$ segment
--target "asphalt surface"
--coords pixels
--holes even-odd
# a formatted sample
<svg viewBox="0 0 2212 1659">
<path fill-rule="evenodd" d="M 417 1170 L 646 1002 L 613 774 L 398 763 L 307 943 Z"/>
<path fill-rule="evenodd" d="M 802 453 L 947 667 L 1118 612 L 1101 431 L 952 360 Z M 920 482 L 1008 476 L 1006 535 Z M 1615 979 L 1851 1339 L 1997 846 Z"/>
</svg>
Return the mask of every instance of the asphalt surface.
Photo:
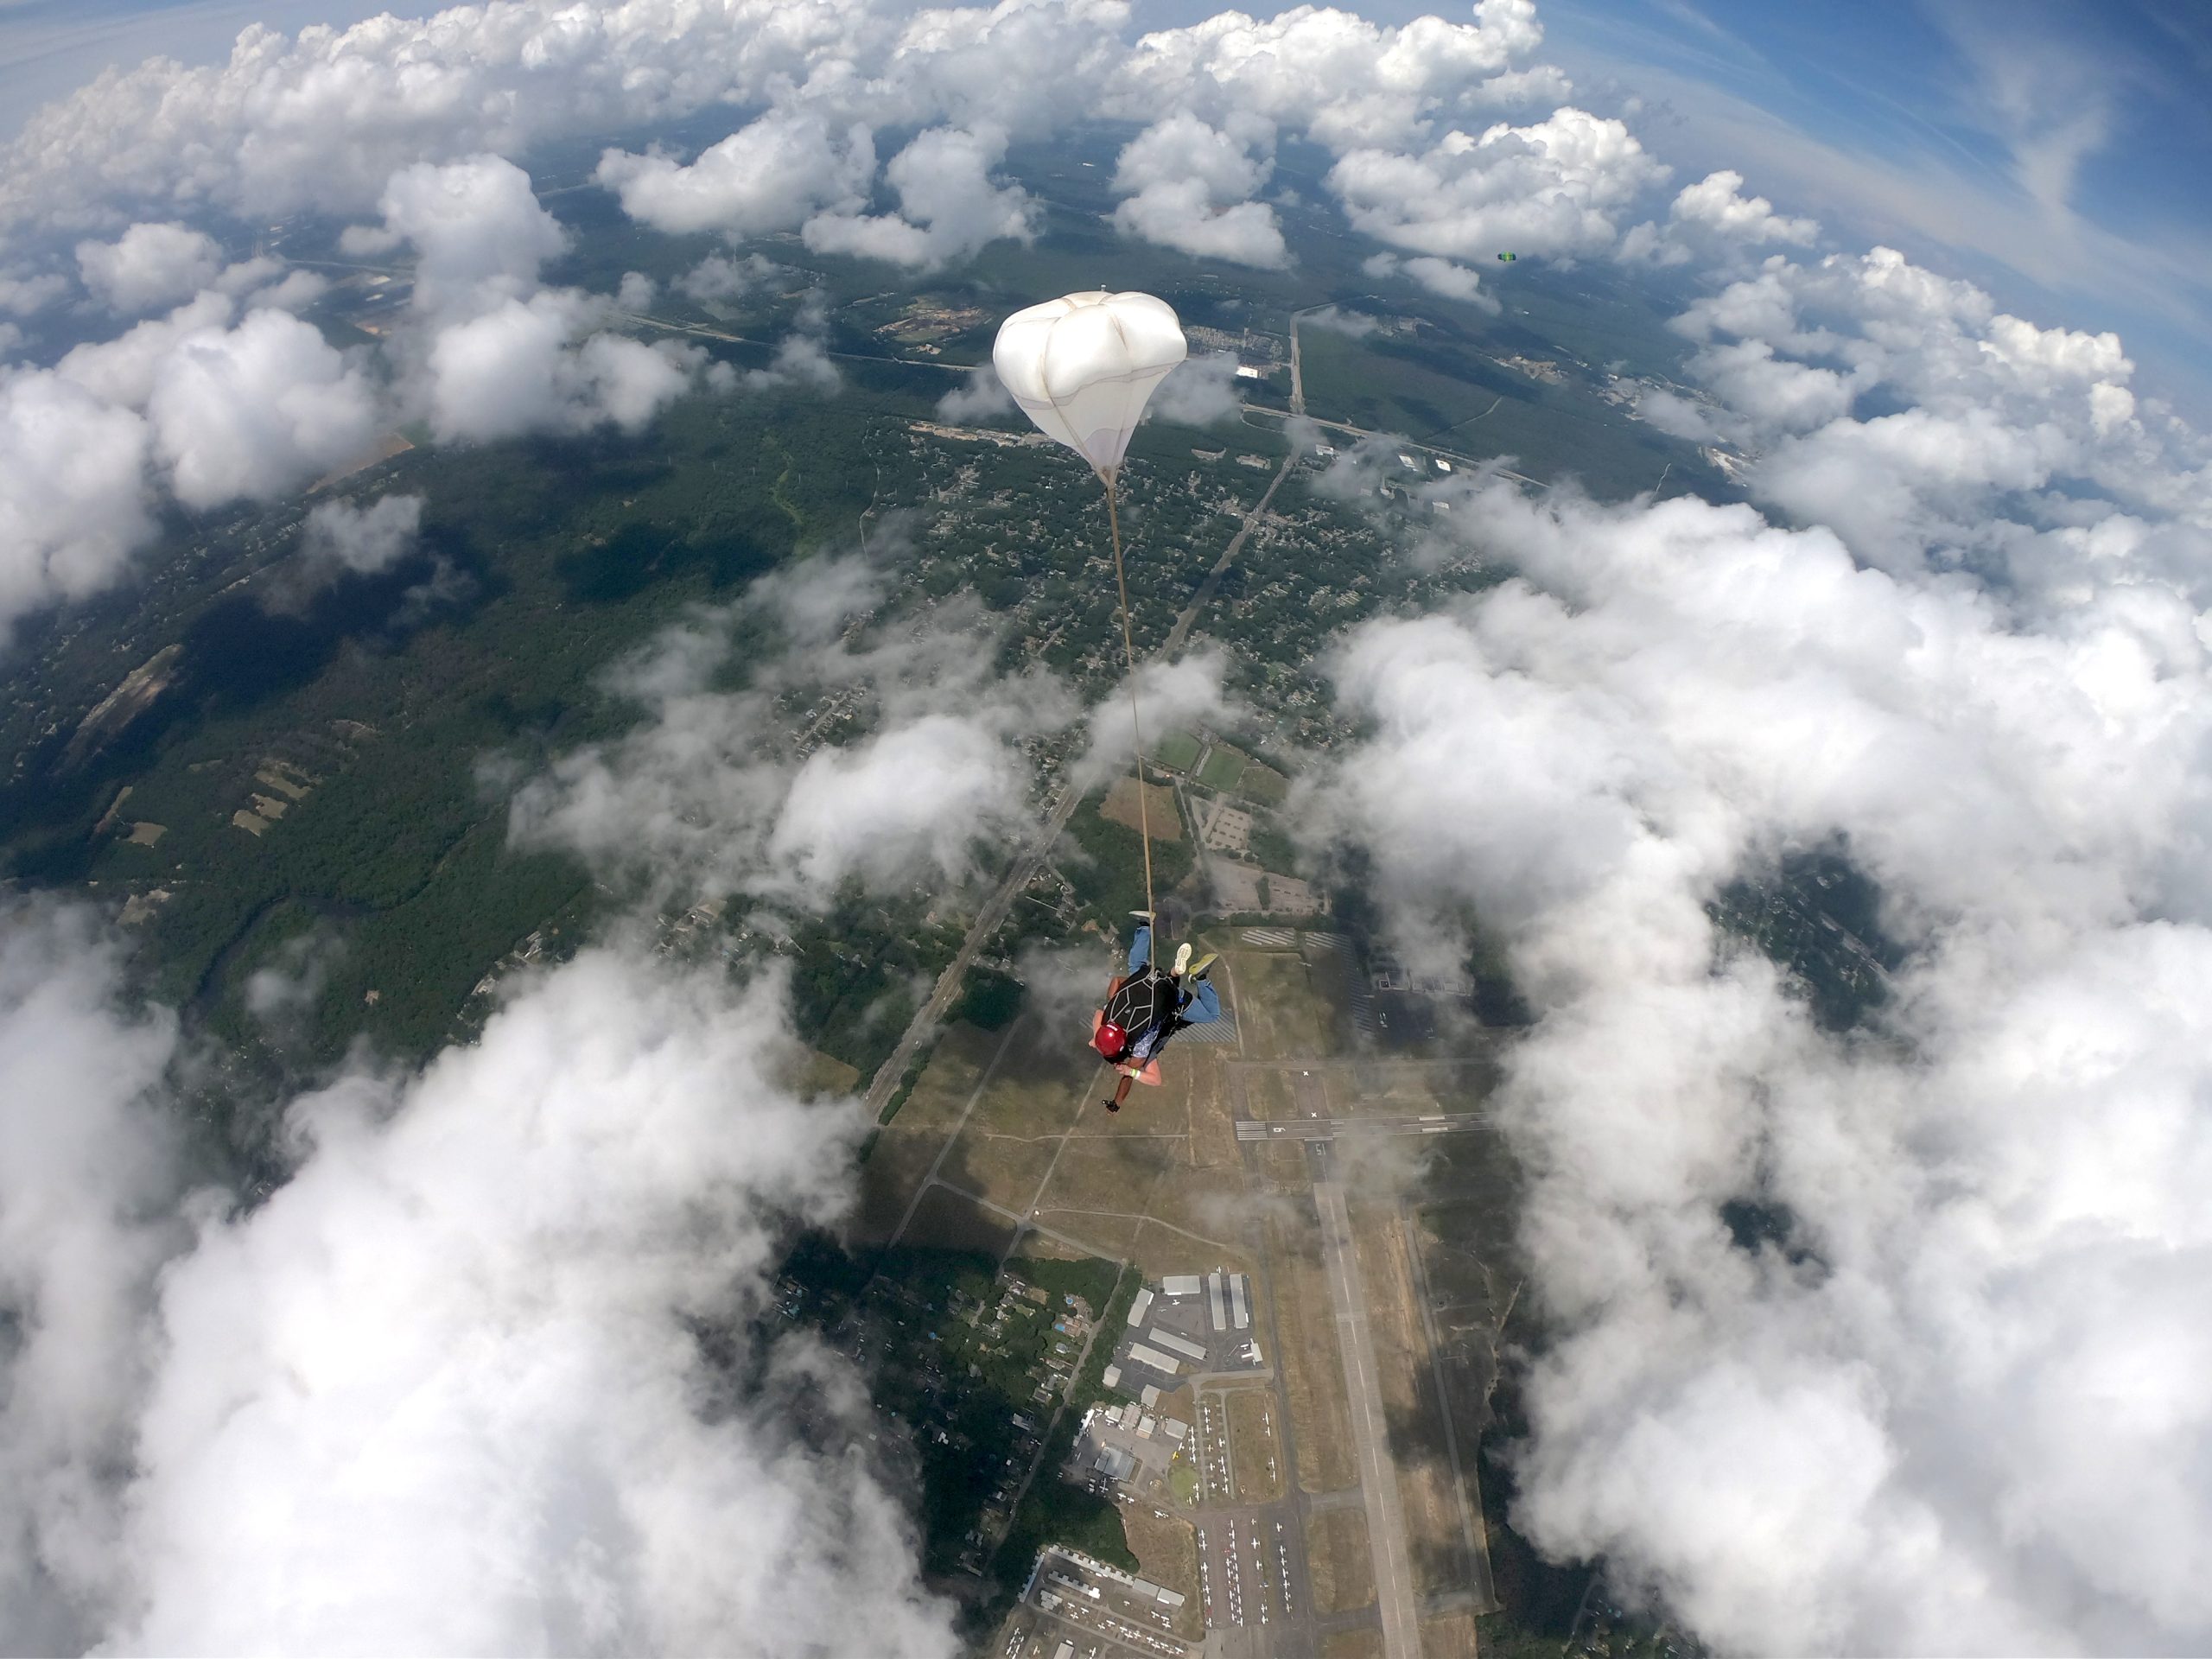
<svg viewBox="0 0 2212 1659">
<path fill-rule="evenodd" d="M 1323 1256 L 1335 1313 L 1346 1379 L 1353 1440 L 1360 1472 L 1386 1659 L 1421 1659 L 1418 1605 L 1402 1498 L 1388 1445 L 1387 1423 L 1369 1329 L 1364 1295 L 1357 1278 L 1349 1216 L 1343 1187 L 1333 1179 L 1316 1181 L 1313 1190 L 1320 1220 Z"/>
</svg>

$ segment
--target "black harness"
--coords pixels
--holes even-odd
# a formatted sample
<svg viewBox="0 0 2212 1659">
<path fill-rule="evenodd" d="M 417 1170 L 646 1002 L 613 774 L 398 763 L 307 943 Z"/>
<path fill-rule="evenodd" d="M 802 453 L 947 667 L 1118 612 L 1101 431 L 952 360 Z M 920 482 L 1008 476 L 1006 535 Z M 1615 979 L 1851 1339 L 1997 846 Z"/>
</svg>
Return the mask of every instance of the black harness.
<svg viewBox="0 0 2212 1659">
<path fill-rule="evenodd" d="M 1103 1014 L 1103 1022 L 1117 1026 L 1127 1033 L 1128 1050 L 1135 1049 L 1147 1035 L 1161 1027 L 1161 1042 L 1177 1027 L 1179 997 L 1174 980 L 1147 962 L 1144 969 L 1128 977 L 1109 998 Z"/>
</svg>

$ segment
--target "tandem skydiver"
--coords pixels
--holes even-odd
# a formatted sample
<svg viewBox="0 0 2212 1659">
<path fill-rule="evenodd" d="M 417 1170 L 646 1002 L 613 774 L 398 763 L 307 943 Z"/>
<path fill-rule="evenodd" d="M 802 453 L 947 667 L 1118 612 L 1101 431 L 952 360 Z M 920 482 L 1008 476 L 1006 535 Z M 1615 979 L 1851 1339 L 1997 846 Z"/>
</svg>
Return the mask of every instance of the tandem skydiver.
<svg viewBox="0 0 2212 1659">
<path fill-rule="evenodd" d="M 1152 918 L 1147 911 L 1135 912 L 1145 923 L 1138 928 L 1128 957 L 1128 973 L 1114 978 L 1096 1022 L 1092 1043 L 1103 1059 L 1122 1074 L 1114 1095 L 1103 1103 L 1109 1112 L 1119 1111 L 1133 1081 L 1160 1083 L 1156 1058 L 1168 1039 L 1179 1028 L 1217 1021 L 1221 1010 L 1217 992 L 1206 978 L 1216 956 L 1210 954 L 1192 965 L 1188 942 L 1179 947 L 1173 971 L 1162 971 L 1152 959 Z"/>
</svg>

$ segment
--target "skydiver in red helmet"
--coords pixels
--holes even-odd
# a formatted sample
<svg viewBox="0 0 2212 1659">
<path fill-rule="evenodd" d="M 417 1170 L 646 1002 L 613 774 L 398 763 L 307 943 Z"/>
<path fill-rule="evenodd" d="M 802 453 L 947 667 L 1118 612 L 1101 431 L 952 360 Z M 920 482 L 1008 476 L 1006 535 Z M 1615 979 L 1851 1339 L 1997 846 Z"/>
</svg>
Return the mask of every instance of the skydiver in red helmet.
<svg viewBox="0 0 2212 1659">
<path fill-rule="evenodd" d="M 1206 978 L 1215 956 L 1209 955 L 1192 965 L 1189 943 L 1179 946 L 1172 971 L 1162 971 L 1152 960 L 1151 913 L 1136 912 L 1146 924 L 1138 928 L 1128 957 L 1128 973 L 1112 979 L 1104 1004 L 1096 1017 L 1092 1046 L 1122 1076 L 1113 1096 L 1103 1103 L 1109 1112 L 1119 1111 L 1133 1081 L 1159 1084 L 1156 1058 L 1170 1037 L 1181 1027 L 1217 1021 L 1221 1012 L 1217 992 Z"/>
</svg>

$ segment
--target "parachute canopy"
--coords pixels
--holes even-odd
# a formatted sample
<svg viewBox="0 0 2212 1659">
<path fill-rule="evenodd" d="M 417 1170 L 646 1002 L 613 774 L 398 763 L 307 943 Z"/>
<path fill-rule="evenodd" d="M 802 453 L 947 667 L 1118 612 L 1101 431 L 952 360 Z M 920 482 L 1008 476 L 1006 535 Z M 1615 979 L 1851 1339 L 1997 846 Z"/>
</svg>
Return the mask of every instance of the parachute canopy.
<svg viewBox="0 0 2212 1659">
<path fill-rule="evenodd" d="M 1154 388 L 1186 355 L 1185 338 L 1173 309 L 1158 297 L 1138 292 L 1109 293 L 1103 290 L 1067 296 L 1018 311 L 1002 323 L 994 346 L 993 365 L 1009 393 L 1043 433 L 1079 453 L 1109 483 L 1122 463 L 1132 434 Z"/>
<path fill-rule="evenodd" d="M 1497 255 L 1498 259 L 1503 262 L 1512 262 L 1517 260 L 1517 254 L 1514 252 L 1502 252 Z"/>
</svg>

